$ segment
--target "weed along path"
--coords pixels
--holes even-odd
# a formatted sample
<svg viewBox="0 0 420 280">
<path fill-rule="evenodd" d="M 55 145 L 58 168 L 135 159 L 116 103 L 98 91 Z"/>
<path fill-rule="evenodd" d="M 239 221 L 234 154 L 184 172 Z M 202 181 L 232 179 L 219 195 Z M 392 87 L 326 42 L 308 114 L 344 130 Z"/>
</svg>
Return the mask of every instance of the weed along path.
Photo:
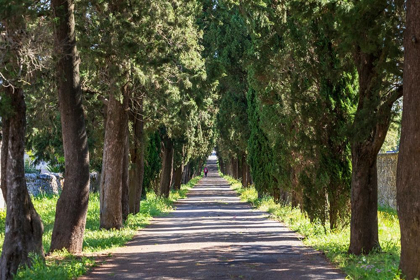
<svg viewBox="0 0 420 280">
<path fill-rule="evenodd" d="M 304 246 L 296 234 L 280 223 L 267 219 L 268 213 L 254 210 L 246 203 L 240 202 L 238 197 L 225 180 L 218 175 L 216 161 L 208 160 L 209 173 L 207 178 L 203 178 L 190 192 L 187 199 L 180 200 L 176 205 L 176 210 L 164 217 L 153 218 L 152 224 L 140 231 L 138 235 L 124 247 L 116 250 L 111 258 L 80 279 L 260 279 L 264 280 L 295 279 L 344 279 L 345 275 L 328 263 L 321 253 Z"/>
</svg>

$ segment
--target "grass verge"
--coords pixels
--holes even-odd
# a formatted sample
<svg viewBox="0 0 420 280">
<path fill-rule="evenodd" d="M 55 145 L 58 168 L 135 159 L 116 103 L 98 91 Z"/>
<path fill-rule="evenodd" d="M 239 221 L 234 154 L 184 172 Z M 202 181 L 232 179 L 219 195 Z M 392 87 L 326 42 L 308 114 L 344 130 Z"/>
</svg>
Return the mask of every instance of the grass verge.
<svg viewBox="0 0 420 280">
<path fill-rule="evenodd" d="M 118 230 L 103 230 L 99 229 L 99 194 L 95 193 L 90 195 L 84 240 L 83 251 L 82 255 L 76 256 L 72 255 L 65 251 L 60 252 L 56 252 L 46 257 L 45 262 L 37 256 L 32 256 L 34 261 L 32 268 L 21 268 L 14 279 L 74 279 L 86 273 L 89 268 L 96 265 L 94 260 L 100 256 L 110 256 L 110 250 L 124 245 L 127 241 L 131 240 L 137 231 L 149 224 L 150 219 L 153 217 L 167 214 L 173 209 L 172 204 L 179 199 L 185 198 L 188 191 L 200 180 L 202 176 L 193 178 L 187 185 L 182 185 L 180 191 L 171 191 L 169 198 L 162 198 L 158 197 L 152 192 L 147 193 L 145 199 L 141 201 L 141 208 L 140 213 L 133 215 L 130 214 L 122 229 Z M 42 219 L 44 225 L 43 244 L 45 253 L 49 251 L 55 216 L 55 207 L 59 196 L 42 196 L 32 198 L 35 207 Z M 0 211 L 0 244 L 3 244 L 4 239 L 6 211 Z"/>
<path fill-rule="evenodd" d="M 398 268 L 401 248 L 400 245 L 400 233 L 398 217 L 396 211 L 391 209 L 378 209 L 379 238 L 382 250 L 368 255 L 358 256 L 346 253 L 349 247 L 350 234 L 350 230 L 348 226 L 339 230 L 333 231 L 328 230 L 320 223 L 311 223 L 308 217 L 298 209 L 287 206 L 276 204 L 271 197 L 265 197 L 259 200 L 257 192 L 253 187 L 247 188 L 243 188 L 240 182 L 228 176 L 223 177 L 229 181 L 232 188 L 238 192 L 242 200 L 250 203 L 255 207 L 271 214 L 271 217 L 286 224 L 291 229 L 299 233 L 304 237 L 303 242 L 308 245 L 318 250 L 323 251 L 328 259 L 339 267 L 348 275 L 346 279 L 377 279 L 379 280 L 400 279 L 401 274 Z"/>
</svg>

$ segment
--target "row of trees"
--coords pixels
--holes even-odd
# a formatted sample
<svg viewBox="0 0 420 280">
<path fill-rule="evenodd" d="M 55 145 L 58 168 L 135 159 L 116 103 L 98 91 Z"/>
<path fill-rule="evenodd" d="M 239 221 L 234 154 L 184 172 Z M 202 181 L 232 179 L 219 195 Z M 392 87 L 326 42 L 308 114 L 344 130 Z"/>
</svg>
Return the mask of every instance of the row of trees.
<svg viewBox="0 0 420 280">
<path fill-rule="evenodd" d="M 213 144 L 214 134 L 213 129 L 215 106 L 213 102 L 214 84 L 208 81 L 201 42 L 202 33 L 198 18 L 202 6 L 196 1 L 163 0 L 157 1 L 78 1 L 76 8 L 73 0 L 53 0 L 49 1 L 8 1 L 0 3 L 0 80 L 3 90 L 1 95 L 2 139 L 1 187 L 7 205 L 6 232 L 0 264 L 1 279 L 10 279 L 21 264 L 30 264 L 29 252 L 44 255 L 41 239 L 43 231 L 42 221 L 34 209 L 25 184 L 23 157 L 26 143 L 28 149 L 33 149 L 38 160 L 47 160 L 56 164 L 64 155 L 64 187 L 58 201 L 50 251 L 66 248 L 70 253 L 79 253 L 82 248 L 89 194 L 89 169 L 101 170 L 100 195 L 100 226 L 105 229 L 120 228 L 129 213 L 139 213 L 142 190 L 148 188 L 155 190 L 158 195 L 168 198 L 171 188 L 177 189 L 199 171 Z"/>
<path fill-rule="evenodd" d="M 377 178 L 376 159 L 392 121 L 401 111 L 399 99 L 403 94 L 403 69 L 405 65 L 405 75 L 411 76 L 411 99 L 415 94 L 415 79 L 420 76 L 413 64 L 419 65 L 418 49 L 419 5 L 413 1 L 386 0 L 360 1 L 227 1 L 207 1 L 204 13 L 210 24 L 204 36 L 207 57 L 211 66 L 209 73 L 219 80 L 219 111 L 216 123 L 219 135 L 217 145 L 220 166 L 223 172 L 242 179 L 243 185 L 247 187 L 251 176 L 259 195 L 270 194 L 279 202 L 301 207 L 312 220 L 317 220 L 335 230 L 350 222 L 351 235 L 349 253 L 366 254 L 380 247 L 378 236 L 377 201 Z M 400 154 L 398 196 L 402 235 L 402 249 L 401 268 L 409 280 L 420 275 L 418 246 L 414 244 L 418 228 L 418 208 L 414 202 L 418 178 L 413 174 L 418 172 L 414 140 L 417 125 L 413 114 L 410 121 L 403 120 L 403 135 L 408 147 Z M 415 112 L 416 101 L 405 99 L 404 110 Z M 404 48 L 403 43 L 406 13 L 408 18 Z M 414 52 L 408 56 L 409 46 Z M 406 50 L 405 64 L 402 58 Z"/>
<path fill-rule="evenodd" d="M 338 229 L 350 220 L 351 234 L 349 253 L 367 253 L 378 248 L 376 157 L 383 143 L 393 117 L 401 110 L 397 101 L 404 92 L 405 100 L 398 177 L 398 199 L 402 233 L 401 268 L 409 280 L 420 276 L 418 247 L 414 240 L 418 233 L 418 167 L 417 123 L 420 7 L 416 0 L 380 0 L 322 1 L 234 0 L 79 1 L 76 9 L 73 0 L 31 1 L 25 0 L 18 3 L 0 2 L 0 82 L 4 90 L 1 95 L 2 137 L 1 186 L 7 202 L 6 237 L 0 262 L 1 279 L 10 279 L 20 264 L 30 264 L 29 251 L 42 255 L 42 223 L 31 203 L 25 186 L 23 155 L 25 142 L 34 149 L 36 157 L 53 162 L 65 157 L 65 185 L 57 206 L 51 250 L 66 248 L 73 253 L 81 251 L 89 191 L 89 167 L 101 171 L 101 228 L 120 228 L 128 214 L 138 212 L 143 187 L 153 188 L 160 196 L 168 196 L 171 187 L 177 188 L 199 169 L 215 138 L 213 126 L 217 128 L 217 149 L 221 171 L 241 179 L 244 186 L 254 183 L 260 195 L 271 194 L 279 202 L 301 207 L 312 220 L 318 220 L 332 229 Z"/>
</svg>

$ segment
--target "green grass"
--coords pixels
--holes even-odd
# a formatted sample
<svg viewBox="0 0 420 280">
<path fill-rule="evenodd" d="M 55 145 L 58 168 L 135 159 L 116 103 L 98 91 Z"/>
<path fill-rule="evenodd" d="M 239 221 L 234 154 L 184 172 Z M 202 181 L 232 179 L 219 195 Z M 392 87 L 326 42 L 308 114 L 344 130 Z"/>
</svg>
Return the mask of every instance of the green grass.
<svg viewBox="0 0 420 280">
<path fill-rule="evenodd" d="M 342 229 L 332 232 L 328 229 L 325 229 L 322 224 L 317 222 L 311 223 L 307 216 L 298 209 L 276 204 L 271 197 L 266 197 L 258 199 L 257 191 L 253 187 L 247 188 L 242 188 L 241 183 L 230 177 L 225 176 L 231 185 L 240 195 L 242 200 L 250 203 L 261 210 L 266 211 L 275 219 L 287 224 L 289 228 L 297 232 L 304 237 L 303 240 L 305 244 L 324 252 L 328 259 L 339 267 L 348 275 L 346 279 L 400 279 L 400 272 L 398 268 L 401 248 L 400 245 L 400 233 L 398 217 L 396 211 L 391 209 L 379 209 L 378 214 L 379 236 L 382 252 L 376 252 L 363 256 L 358 256 L 346 253 L 349 247 L 350 234 L 350 230 L 348 226 Z"/>
<path fill-rule="evenodd" d="M 84 274 L 90 267 L 95 265 L 95 259 L 97 256 L 108 255 L 110 249 L 121 247 L 134 236 L 137 231 L 147 225 L 152 217 L 168 214 L 172 209 L 172 206 L 175 201 L 181 198 L 185 198 L 187 193 L 201 178 L 201 176 L 192 179 L 188 184 L 182 186 L 180 191 L 172 191 L 168 199 L 157 197 L 154 193 L 150 192 L 146 194 L 146 199 L 142 200 L 140 213 L 133 215 L 130 214 L 122 229 L 118 230 L 99 230 L 99 194 L 91 194 L 90 197 L 84 239 L 83 253 L 79 256 L 74 256 L 65 251 L 53 253 L 45 259 L 45 262 L 37 256 L 32 256 L 34 261 L 32 268 L 21 268 L 14 279 L 74 279 Z M 44 226 L 43 244 L 45 253 L 49 251 L 55 216 L 55 207 L 59 196 L 42 196 L 32 198 L 35 207 L 42 219 Z M 3 244 L 5 228 L 5 211 L 0 211 L 0 244 Z"/>
</svg>

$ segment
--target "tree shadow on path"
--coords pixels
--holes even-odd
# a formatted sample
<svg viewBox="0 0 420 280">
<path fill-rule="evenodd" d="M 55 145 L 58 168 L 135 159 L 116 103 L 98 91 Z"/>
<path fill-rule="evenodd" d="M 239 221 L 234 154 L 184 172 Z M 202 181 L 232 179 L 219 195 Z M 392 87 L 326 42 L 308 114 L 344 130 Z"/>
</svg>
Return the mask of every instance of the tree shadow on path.
<svg viewBox="0 0 420 280">
<path fill-rule="evenodd" d="M 228 183 L 218 175 L 216 161 L 208 161 L 209 176 L 201 180 L 198 185 L 189 192 L 188 197 L 176 203 L 176 209 L 169 216 L 154 218 L 149 226 L 139 232 L 139 234 L 124 247 L 116 250 L 112 257 L 103 264 L 95 268 L 82 279 L 261 279 L 265 280 L 292 279 L 345 279 L 345 275 L 339 270 L 330 265 L 321 253 L 303 245 L 298 235 L 280 223 L 268 219 L 268 213 L 254 210 L 246 203 L 240 201 L 235 192 L 231 190 Z"/>
</svg>

